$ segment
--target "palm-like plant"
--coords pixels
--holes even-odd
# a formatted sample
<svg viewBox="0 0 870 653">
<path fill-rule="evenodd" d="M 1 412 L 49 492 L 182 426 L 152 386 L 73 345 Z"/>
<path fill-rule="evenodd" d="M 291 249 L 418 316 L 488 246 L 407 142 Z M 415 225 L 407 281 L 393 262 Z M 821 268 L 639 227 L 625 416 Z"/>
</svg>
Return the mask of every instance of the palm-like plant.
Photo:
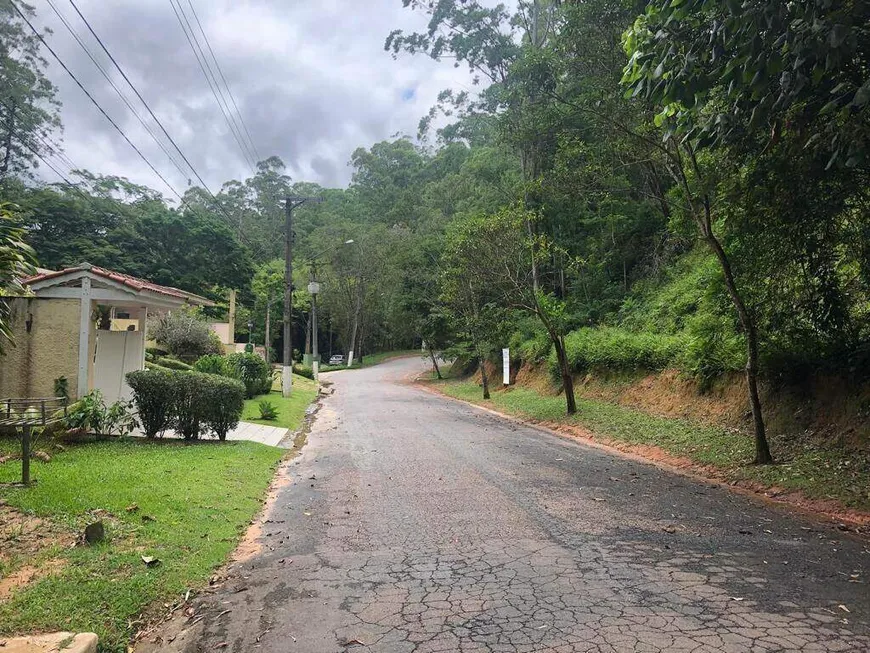
<svg viewBox="0 0 870 653">
<path fill-rule="evenodd" d="M 23 294 L 24 290 L 21 284 L 20 278 L 34 271 L 35 257 L 32 248 L 24 242 L 25 230 L 16 222 L 14 214 L 14 205 L 7 203 L 0 203 L 0 354 L 2 354 L 4 345 L 7 340 L 11 341 L 12 335 L 9 321 L 10 317 L 10 306 L 7 297 Z"/>
</svg>

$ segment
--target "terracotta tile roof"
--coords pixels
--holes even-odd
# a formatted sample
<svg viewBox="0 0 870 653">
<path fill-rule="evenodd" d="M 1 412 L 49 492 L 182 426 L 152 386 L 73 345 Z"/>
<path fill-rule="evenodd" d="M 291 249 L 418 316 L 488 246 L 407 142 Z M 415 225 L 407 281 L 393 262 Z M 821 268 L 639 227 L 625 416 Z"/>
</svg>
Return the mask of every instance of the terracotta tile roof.
<svg viewBox="0 0 870 653">
<path fill-rule="evenodd" d="M 21 284 L 28 285 L 49 280 L 84 271 L 88 271 L 94 275 L 128 287 L 138 292 L 145 291 L 186 301 L 197 304 L 212 305 L 211 301 L 201 296 L 172 287 L 159 285 L 137 277 L 87 264 L 80 265 L 57 271 L 41 271 L 37 274 L 23 279 Z"/>
</svg>

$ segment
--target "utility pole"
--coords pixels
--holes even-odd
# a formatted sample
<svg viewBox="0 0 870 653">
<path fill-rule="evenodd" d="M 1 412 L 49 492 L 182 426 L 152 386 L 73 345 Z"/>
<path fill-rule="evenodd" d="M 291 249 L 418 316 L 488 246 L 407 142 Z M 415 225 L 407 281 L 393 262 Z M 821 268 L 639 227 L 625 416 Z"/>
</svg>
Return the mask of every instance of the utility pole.
<svg viewBox="0 0 870 653">
<path fill-rule="evenodd" d="M 319 381 L 319 368 L 320 360 L 318 340 L 317 299 L 320 290 L 320 286 L 317 280 L 317 262 L 315 258 L 312 262 L 311 281 L 308 287 L 309 292 L 312 298 L 311 325 L 313 334 L 312 339 L 312 368 L 313 378 L 316 382 Z"/>
<path fill-rule="evenodd" d="M 293 210 L 307 203 L 321 203 L 323 198 L 313 197 L 290 196 L 285 199 L 285 280 L 283 314 L 283 356 L 282 379 L 282 394 L 285 398 L 290 396 L 292 388 L 292 294 L 293 290 L 292 279 L 293 212 Z"/>
<path fill-rule="evenodd" d="M 271 306 L 272 300 L 271 295 L 271 291 L 267 291 L 266 311 L 265 324 L 265 341 L 264 345 L 265 351 L 266 361 L 269 366 L 271 371 L 271 313 Z"/>
</svg>

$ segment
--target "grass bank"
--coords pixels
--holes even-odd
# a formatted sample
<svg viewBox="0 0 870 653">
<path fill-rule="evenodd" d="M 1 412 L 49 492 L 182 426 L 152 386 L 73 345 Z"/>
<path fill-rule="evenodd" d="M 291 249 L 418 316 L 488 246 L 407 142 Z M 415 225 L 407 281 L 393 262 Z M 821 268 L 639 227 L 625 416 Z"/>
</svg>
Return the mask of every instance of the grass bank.
<svg viewBox="0 0 870 653">
<path fill-rule="evenodd" d="M 126 651 L 128 641 L 142 623 L 138 621 L 143 610 L 179 599 L 187 589 L 204 584 L 216 568 L 223 564 L 260 506 L 283 450 L 247 442 L 206 442 L 187 444 L 175 441 L 150 442 L 130 439 L 67 446 L 66 451 L 53 451 L 51 463 L 33 461 L 33 476 L 39 481 L 30 489 L 0 487 L 0 516 L 5 523 L 0 525 L 0 573 L 12 587 L 10 598 L 0 601 L 0 635 L 53 630 L 92 631 L 100 636 L 102 651 Z M 100 545 L 72 545 L 87 524 L 98 519 L 106 524 L 106 541 Z M 0 465 L 0 483 L 19 480 L 20 462 L 14 460 Z M 0 439 L 0 454 L 18 452 L 17 439 Z M 14 576 L 36 573 L 36 579 L 15 589 Z M 161 562 L 147 567 L 141 556 L 155 557 Z"/>
<path fill-rule="evenodd" d="M 786 438 L 773 439 L 772 446 L 779 463 L 771 466 L 757 466 L 746 464 L 753 459 L 753 440 L 737 431 L 701 425 L 685 419 L 657 417 L 644 412 L 607 402 L 577 397 L 578 413 L 570 418 L 565 415 L 564 397 L 543 395 L 529 388 L 515 386 L 494 391 L 490 401 L 484 401 L 478 383 L 468 380 L 447 380 L 440 382 L 429 382 L 445 394 L 530 420 L 583 427 L 606 442 L 634 447 L 654 446 L 669 454 L 705 467 L 723 480 L 757 484 L 787 492 L 796 491 L 813 500 L 828 501 L 854 510 L 870 511 L 870 456 L 831 447 L 815 447 Z"/>
<path fill-rule="evenodd" d="M 286 398 L 281 395 L 280 380 L 276 381 L 271 393 L 253 398 L 245 401 L 242 417 L 242 421 L 296 430 L 301 426 L 307 408 L 317 397 L 317 384 L 313 381 L 299 375 L 293 375 L 293 389 L 290 397 Z M 277 409 L 277 417 L 273 420 L 260 419 L 260 409 L 258 404 L 262 401 L 268 401 Z"/>
<path fill-rule="evenodd" d="M 356 362 L 349 368 L 345 365 L 337 366 L 333 366 L 325 365 L 321 366 L 320 371 L 325 372 L 347 369 L 361 369 L 371 367 L 396 358 L 415 355 L 423 355 L 420 350 L 415 349 L 411 350 L 399 350 L 365 355 L 362 363 Z"/>
</svg>

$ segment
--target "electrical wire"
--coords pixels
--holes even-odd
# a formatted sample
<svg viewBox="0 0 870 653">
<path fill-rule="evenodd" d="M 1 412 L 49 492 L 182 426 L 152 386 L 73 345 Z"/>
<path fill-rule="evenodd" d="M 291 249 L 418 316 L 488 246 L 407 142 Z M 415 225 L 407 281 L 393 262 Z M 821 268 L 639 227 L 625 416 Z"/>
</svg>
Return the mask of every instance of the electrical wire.
<svg viewBox="0 0 870 653">
<path fill-rule="evenodd" d="M 231 100 L 239 121 L 242 126 L 247 137 L 247 141 L 256 158 L 256 162 L 260 162 L 261 158 L 254 143 L 249 130 L 239 109 L 234 96 L 210 43 L 210 41 L 204 29 L 193 4 L 192 0 L 188 0 L 191 11 L 203 37 L 223 83 Z"/>
<path fill-rule="evenodd" d="M 207 81 L 220 110 L 231 132 L 239 147 L 246 162 L 255 173 L 256 164 L 252 159 L 238 133 L 238 129 L 221 99 L 223 95 L 218 93 L 216 86 L 216 80 L 201 45 L 198 40 L 191 24 L 185 13 L 180 1 L 178 0 L 177 5 L 175 0 L 169 0 L 172 6 L 179 23 L 196 58 L 197 62 Z"/>
<path fill-rule="evenodd" d="M 49 5 L 69 32 L 117 94 L 147 132 L 173 164 L 184 178 L 187 174 L 178 163 L 163 143 L 159 140 L 150 127 L 125 95 L 118 87 L 104 68 L 96 59 L 90 50 L 64 16 L 59 10 L 52 0 L 47 0 Z"/>
<path fill-rule="evenodd" d="M 36 29 L 27 17 L 20 9 L 14 0 L 12 0 L 11 5 L 53 57 L 61 66 L 90 100 L 137 154 L 160 179 L 179 199 L 183 201 L 181 194 L 173 187 L 129 138 L 126 134 L 109 115 L 78 79 L 46 41 L 42 34 Z"/>
<path fill-rule="evenodd" d="M 69 0 L 73 8 L 106 55 L 121 75 L 170 143 L 174 148 L 199 182 L 206 194 L 211 198 L 213 205 L 226 219 L 228 226 L 236 231 L 240 241 L 247 245 L 262 257 L 264 252 L 261 246 L 252 244 L 244 235 L 241 230 L 237 230 L 232 217 L 220 203 L 216 196 L 210 191 L 207 184 L 181 148 L 169 132 L 122 67 L 92 26 L 90 22 L 79 8 L 74 0 Z M 183 201 L 182 208 L 185 204 Z"/>
</svg>

